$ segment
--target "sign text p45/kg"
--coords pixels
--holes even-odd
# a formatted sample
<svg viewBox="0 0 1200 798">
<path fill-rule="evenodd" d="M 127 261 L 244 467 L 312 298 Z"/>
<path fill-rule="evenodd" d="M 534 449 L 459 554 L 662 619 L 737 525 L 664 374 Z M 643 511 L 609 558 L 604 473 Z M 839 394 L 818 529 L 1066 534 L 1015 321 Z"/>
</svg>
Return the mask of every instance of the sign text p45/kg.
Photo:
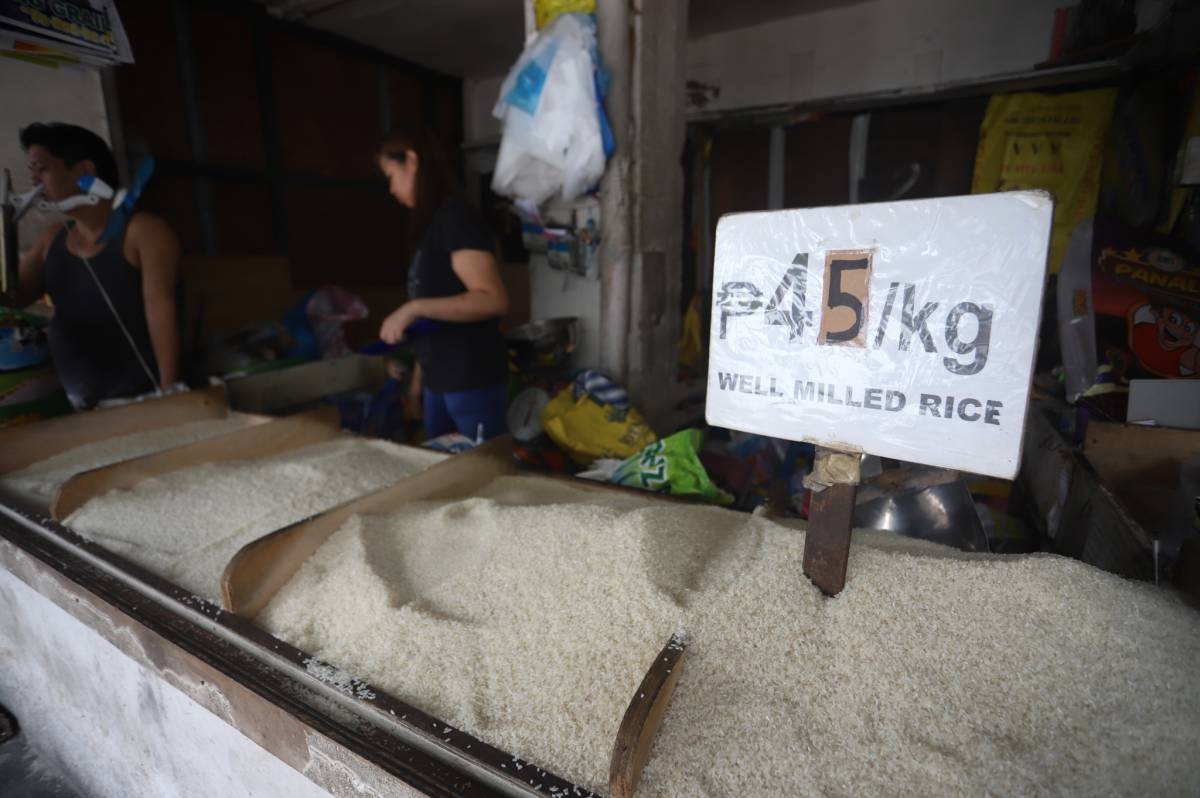
<svg viewBox="0 0 1200 798">
<path fill-rule="evenodd" d="M 822 346 L 891 347 L 898 352 L 920 351 L 943 355 L 942 364 L 949 373 L 968 376 L 980 373 L 987 365 L 995 307 L 989 303 L 928 297 L 916 283 L 892 280 L 875 287 L 870 279 L 873 253 L 869 250 L 829 251 L 826 256 L 821 303 L 814 309 L 808 307 L 809 263 L 810 253 L 797 253 L 777 285 L 766 291 L 751 280 L 730 280 L 720 284 L 714 302 L 719 311 L 718 337 L 725 340 L 737 318 L 758 315 L 768 324 L 787 328 L 789 341 L 799 345 L 806 343 L 805 331 L 816 330 L 815 343 Z M 885 292 L 876 320 L 869 318 L 873 289 Z"/>
</svg>

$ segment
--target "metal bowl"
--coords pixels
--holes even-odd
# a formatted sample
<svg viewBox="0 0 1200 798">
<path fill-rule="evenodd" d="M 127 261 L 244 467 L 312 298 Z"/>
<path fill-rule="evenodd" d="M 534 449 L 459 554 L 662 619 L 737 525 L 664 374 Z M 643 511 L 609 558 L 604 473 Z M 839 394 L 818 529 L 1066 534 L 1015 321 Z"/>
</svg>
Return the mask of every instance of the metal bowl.
<svg viewBox="0 0 1200 798">
<path fill-rule="evenodd" d="M 575 350 L 578 332 L 578 317 L 561 317 L 544 320 L 533 321 L 515 328 L 507 333 L 508 348 L 514 364 L 521 371 L 558 368 L 563 365 Z"/>
<path fill-rule="evenodd" d="M 964 481 L 960 479 L 928 487 L 898 491 L 859 503 L 854 512 L 854 526 L 888 530 L 907 537 L 918 538 L 953 547 L 964 551 L 985 552 L 989 550 L 987 538 L 973 501 Z"/>
</svg>

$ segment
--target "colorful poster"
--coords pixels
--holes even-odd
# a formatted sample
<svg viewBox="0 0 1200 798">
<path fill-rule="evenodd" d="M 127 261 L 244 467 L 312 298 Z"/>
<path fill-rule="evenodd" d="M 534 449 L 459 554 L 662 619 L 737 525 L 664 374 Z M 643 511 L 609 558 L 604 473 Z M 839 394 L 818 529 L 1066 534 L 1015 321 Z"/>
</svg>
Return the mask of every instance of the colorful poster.
<svg viewBox="0 0 1200 798">
<path fill-rule="evenodd" d="M 0 40 L 17 43 L 20 47 L 9 44 L 2 49 L 8 54 L 82 63 L 96 66 L 132 62 L 132 53 L 113 0 L 0 0 Z M 49 53 L 29 52 L 37 48 L 47 48 Z"/>
</svg>

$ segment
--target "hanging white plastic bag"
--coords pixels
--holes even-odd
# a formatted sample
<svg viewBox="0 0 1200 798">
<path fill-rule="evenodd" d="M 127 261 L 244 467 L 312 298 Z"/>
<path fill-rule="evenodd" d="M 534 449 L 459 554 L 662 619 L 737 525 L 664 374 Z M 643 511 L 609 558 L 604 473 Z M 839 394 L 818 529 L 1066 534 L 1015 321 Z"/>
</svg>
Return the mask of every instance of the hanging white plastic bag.
<svg viewBox="0 0 1200 798">
<path fill-rule="evenodd" d="M 565 201 L 579 197 L 601 178 L 606 163 L 595 84 L 595 25 L 593 17 L 583 14 L 562 14 L 532 41 L 507 76 L 492 114 L 504 122 L 503 133 L 492 186 L 497 193 L 541 203 L 559 193 Z"/>
</svg>

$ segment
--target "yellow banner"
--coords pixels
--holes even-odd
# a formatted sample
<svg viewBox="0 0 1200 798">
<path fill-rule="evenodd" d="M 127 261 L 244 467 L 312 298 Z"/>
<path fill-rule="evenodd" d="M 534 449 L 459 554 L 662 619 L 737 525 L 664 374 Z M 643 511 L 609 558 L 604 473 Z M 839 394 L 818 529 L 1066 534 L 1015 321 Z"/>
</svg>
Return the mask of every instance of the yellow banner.
<svg viewBox="0 0 1200 798">
<path fill-rule="evenodd" d="M 1111 123 L 1117 94 L 1114 88 L 1058 94 L 1025 93 L 996 95 L 991 98 L 980 131 L 972 188 L 973 194 L 1024 189 L 1044 189 L 1053 195 L 1055 204 L 1049 263 L 1051 273 L 1058 273 L 1071 234 L 1079 223 L 1091 217 L 1096 211 L 1105 136 Z"/>
</svg>

